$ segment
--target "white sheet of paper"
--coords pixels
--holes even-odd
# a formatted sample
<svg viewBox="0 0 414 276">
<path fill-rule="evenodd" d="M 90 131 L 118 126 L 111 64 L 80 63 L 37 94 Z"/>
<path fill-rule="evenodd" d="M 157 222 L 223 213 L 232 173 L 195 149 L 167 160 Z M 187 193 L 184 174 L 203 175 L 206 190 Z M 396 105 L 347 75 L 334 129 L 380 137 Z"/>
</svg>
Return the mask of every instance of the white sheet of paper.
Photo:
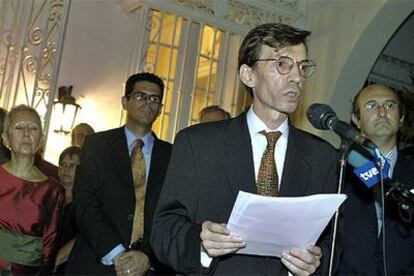
<svg viewBox="0 0 414 276">
<path fill-rule="evenodd" d="M 287 251 L 293 248 L 305 249 L 308 244 L 315 244 L 317 240 L 333 215 L 346 198 L 345 194 L 322 194 L 300 197 L 267 197 L 240 191 L 239 192 L 228 222 L 228 228 L 232 234 L 244 237 L 247 246 L 236 253 L 280 257 L 283 251 Z"/>
</svg>

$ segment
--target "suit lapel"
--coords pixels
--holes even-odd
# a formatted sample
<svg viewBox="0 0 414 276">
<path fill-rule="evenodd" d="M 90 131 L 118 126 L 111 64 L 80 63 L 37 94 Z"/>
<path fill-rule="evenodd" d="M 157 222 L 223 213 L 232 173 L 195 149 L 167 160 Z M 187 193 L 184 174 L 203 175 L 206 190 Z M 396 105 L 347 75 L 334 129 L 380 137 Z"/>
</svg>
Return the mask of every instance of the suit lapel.
<svg viewBox="0 0 414 276">
<path fill-rule="evenodd" d="M 159 145 L 159 141 L 155 134 L 153 132 L 154 139 L 154 143 L 151 155 L 151 160 L 149 174 L 147 180 L 147 184 L 146 193 L 151 195 L 153 191 L 155 191 L 157 184 L 161 182 L 160 178 L 161 178 L 159 165 L 163 164 L 162 159 L 163 155 L 160 151 L 161 149 Z"/>
<path fill-rule="evenodd" d="M 224 148 L 222 158 L 222 164 L 229 184 L 235 196 L 237 196 L 239 190 L 253 193 L 257 192 L 255 181 L 253 159 L 250 136 L 248 130 L 246 118 L 246 112 L 231 120 L 227 132 L 223 133 L 224 142 L 223 143 Z"/>
<path fill-rule="evenodd" d="M 131 166 L 126 138 L 124 130 L 124 127 L 122 127 L 117 129 L 111 140 L 109 141 L 110 145 L 109 146 L 110 150 L 109 155 L 112 156 L 113 163 L 120 175 L 121 179 L 121 185 L 125 185 L 133 189 L 133 179 L 132 175 Z M 112 157 L 107 157 L 110 158 Z"/>
<path fill-rule="evenodd" d="M 282 180 L 280 192 L 282 196 L 294 196 L 307 194 L 306 191 L 312 189 L 311 184 L 310 177 L 309 173 L 311 173 L 311 160 L 306 160 L 307 153 L 309 150 L 306 146 L 306 139 L 301 139 L 300 134 L 294 127 L 290 125 L 289 128 L 289 132 L 288 143 L 287 147 Z M 304 179 L 307 183 L 301 183 Z M 309 176 L 307 178 L 305 174 Z"/>
</svg>

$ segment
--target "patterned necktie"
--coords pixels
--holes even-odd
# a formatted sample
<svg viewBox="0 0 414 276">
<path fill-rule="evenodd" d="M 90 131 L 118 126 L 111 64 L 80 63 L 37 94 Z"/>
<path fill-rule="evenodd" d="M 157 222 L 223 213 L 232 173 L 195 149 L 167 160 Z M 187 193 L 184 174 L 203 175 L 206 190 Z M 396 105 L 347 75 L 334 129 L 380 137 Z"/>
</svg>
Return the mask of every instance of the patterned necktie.
<svg viewBox="0 0 414 276">
<path fill-rule="evenodd" d="M 137 240 L 143 236 L 144 228 L 144 215 L 145 193 L 146 167 L 144 156 L 142 150 L 144 143 L 142 140 L 138 139 L 135 142 L 134 147 L 131 154 L 131 162 L 135 193 L 135 207 L 133 224 L 132 226 L 131 243 Z"/>
<path fill-rule="evenodd" d="M 275 145 L 277 141 L 281 135 L 281 132 L 277 131 L 273 132 L 268 132 L 262 131 L 258 133 L 265 135 L 267 142 L 267 146 L 264 152 L 262 157 L 258 175 L 257 182 L 257 188 L 258 194 L 266 196 L 279 196 L 278 183 L 278 177 L 274 155 Z"/>
</svg>

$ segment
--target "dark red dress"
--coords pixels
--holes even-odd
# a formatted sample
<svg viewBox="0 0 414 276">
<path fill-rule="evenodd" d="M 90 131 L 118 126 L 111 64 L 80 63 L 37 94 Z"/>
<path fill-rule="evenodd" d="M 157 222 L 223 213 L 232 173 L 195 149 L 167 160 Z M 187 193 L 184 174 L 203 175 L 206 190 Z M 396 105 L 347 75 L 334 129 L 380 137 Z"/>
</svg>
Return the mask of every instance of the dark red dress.
<svg viewBox="0 0 414 276">
<path fill-rule="evenodd" d="M 14 275 L 25 275 L 36 274 L 42 266 L 48 265 L 52 265 L 56 247 L 56 241 L 59 222 L 64 203 L 64 190 L 56 180 L 50 178 L 47 180 L 39 182 L 33 182 L 18 178 L 10 173 L 0 166 L 0 272 L 6 273 L 10 272 Z"/>
</svg>

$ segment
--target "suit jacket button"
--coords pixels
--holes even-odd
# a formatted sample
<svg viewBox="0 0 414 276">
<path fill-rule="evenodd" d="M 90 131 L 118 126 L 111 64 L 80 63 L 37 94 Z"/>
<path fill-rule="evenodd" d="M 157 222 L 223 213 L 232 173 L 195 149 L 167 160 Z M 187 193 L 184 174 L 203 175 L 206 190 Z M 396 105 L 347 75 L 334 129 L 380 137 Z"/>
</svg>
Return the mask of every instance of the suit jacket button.
<svg viewBox="0 0 414 276">
<path fill-rule="evenodd" d="M 130 222 L 133 218 L 133 215 L 131 214 L 130 213 L 127 217 L 127 218 Z"/>
</svg>

